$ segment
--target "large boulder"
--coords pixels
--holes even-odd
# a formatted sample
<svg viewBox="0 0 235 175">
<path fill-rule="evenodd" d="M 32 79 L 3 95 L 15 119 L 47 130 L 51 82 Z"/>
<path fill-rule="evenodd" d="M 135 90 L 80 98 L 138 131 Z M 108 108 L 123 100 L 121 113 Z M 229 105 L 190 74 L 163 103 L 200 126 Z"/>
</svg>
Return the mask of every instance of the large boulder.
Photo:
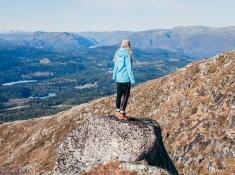
<svg viewBox="0 0 235 175">
<path fill-rule="evenodd" d="M 76 129 L 71 132 L 63 141 L 58 150 L 58 155 L 54 171 L 55 174 L 78 174 L 89 171 L 93 167 L 104 164 L 117 160 L 121 162 L 131 163 L 144 162 L 151 166 L 157 166 L 167 170 L 172 174 L 178 174 L 176 169 L 173 164 L 166 151 L 162 141 L 161 130 L 159 124 L 155 121 L 151 119 L 141 118 L 142 119 L 132 118 L 127 121 L 117 119 L 113 116 L 104 117 L 93 117 L 88 119 Z"/>
</svg>

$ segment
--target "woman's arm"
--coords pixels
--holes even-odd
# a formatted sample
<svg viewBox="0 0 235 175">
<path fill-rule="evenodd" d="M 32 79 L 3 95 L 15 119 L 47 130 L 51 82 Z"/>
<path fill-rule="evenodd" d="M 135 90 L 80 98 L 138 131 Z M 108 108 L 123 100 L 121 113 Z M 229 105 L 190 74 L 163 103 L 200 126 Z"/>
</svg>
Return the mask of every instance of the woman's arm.
<svg viewBox="0 0 235 175">
<path fill-rule="evenodd" d="M 114 60 L 113 76 L 112 77 L 113 80 L 116 80 L 116 75 L 117 69 L 117 65 L 115 59 L 116 61 L 115 56 L 116 58 L 116 53 L 113 60 Z"/>
<path fill-rule="evenodd" d="M 125 62 L 127 69 L 128 76 L 131 82 L 132 85 L 133 83 L 134 85 L 135 81 L 132 69 L 131 56 L 128 52 L 127 58 L 126 56 L 125 61 Z"/>
</svg>

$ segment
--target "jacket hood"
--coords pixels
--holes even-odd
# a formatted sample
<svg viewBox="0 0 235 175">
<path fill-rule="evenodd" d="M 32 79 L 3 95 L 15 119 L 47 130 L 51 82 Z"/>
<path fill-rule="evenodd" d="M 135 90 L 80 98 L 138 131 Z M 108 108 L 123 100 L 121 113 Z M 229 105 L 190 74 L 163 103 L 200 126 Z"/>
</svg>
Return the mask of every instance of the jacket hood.
<svg viewBox="0 0 235 175">
<path fill-rule="evenodd" d="M 116 53 L 116 56 L 121 57 L 126 56 L 128 53 L 129 52 L 127 48 L 119 48 Z"/>
</svg>

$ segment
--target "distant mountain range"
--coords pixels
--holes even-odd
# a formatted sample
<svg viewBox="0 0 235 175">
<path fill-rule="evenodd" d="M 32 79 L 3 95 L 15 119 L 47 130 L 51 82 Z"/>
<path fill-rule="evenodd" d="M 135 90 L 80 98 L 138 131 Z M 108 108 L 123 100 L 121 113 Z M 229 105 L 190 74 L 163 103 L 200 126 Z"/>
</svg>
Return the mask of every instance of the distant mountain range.
<svg viewBox="0 0 235 175">
<path fill-rule="evenodd" d="M 188 56 L 198 58 L 211 56 L 229 50 L 235 49 L 235 27 L 231 27 L 217 28 L 201 26 L 191 26 L 187 27 L 177 27 L 170 29 L 157 29 L 137 32 L 127 31 L 99 32 L 81 32 L 77 33 L 59 32 L 12 32 L 0 33 L 0 44 L 7 41 L 17 45 L 34 47 L 35 48 L 47 48 L 54 49 L 58 51 L 71 51 L 75 52 L 81 49 L 103 46 L 110 46 L 119 44 L 121 39 L 128 38 L 131 40 L 133 46 L 142 50 L 159 48 L 182 53 Z"/>
<path fill-rule="evenodd" d="M 94 45 L 99 44 L 93 39 L 91 39 L 85 38 L 77 34 L 64 32 L 20 32 L 18 33 L 12 32 L 8 33 L 0 33 L 0 44 L 4 44 L 5 42 L 10 43 L 14 45 L 28 47 L 40 49 L 53 49 L 53 50 L 62 52 L 73 51 L 84 49 Z"/>
<path fill-rule="evenodd" d="M 187 27 L 177 27 L 170 29 L 157 29 L 138 32 L 115 31 L 113 32 L 82 32 L 78 34 L 84 37 L 89 38 L 95 39 L 99 44 L 99 46 L 118 44 L 122 38 L 128 38 L 132 41 L 133 46 L 142 49 L 157 48 L 168 49 L 166 50 L 177 51 L 183 53 L 189 56 L 198 58 L 203 57 L 208 57 L 212 56 L 221 52 L 227 51 L 235 49 L 235 27 L 214 28 L 210 27 L 198 26 L 191 26 Z"/>
</svg>

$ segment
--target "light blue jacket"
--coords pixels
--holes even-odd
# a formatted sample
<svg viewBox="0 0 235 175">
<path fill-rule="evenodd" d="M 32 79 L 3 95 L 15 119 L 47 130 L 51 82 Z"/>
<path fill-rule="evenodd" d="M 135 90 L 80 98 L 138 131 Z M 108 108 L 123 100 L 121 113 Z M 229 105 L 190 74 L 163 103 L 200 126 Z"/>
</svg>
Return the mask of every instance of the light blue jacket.
<svg viewBox="0 0 235 175">
<path fill-rule="evenodd" d="M 134 76 L 132 70 L 131 56 L 128 49 L 126 48 L 119 48 L 116 52 L 114 58 L 113 78 L 116 82 L 124 83 L 125 82 L 131 82 L 131 84 L 134 84 L 135 82 Z"/>
</svg>

